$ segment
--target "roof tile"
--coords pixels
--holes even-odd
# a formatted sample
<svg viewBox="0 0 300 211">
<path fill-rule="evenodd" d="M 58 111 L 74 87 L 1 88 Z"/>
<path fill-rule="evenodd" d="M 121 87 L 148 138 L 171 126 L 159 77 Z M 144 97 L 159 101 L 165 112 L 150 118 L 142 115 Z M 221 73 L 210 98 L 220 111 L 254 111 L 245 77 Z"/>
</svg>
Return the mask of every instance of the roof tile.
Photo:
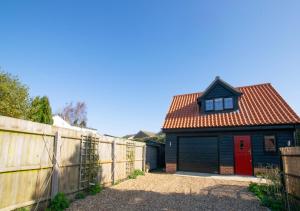
<svg viewBox="0 0 300 211">
<path fill-rule="evenodd" d="M 239 102 L 239 110 L 230 112 L 209 114 L 200 114 L 197 102 L 197 98 L 203 94 L 201 93 L 196 93 L 174 96 L 162 129 L 188 128 L 196 128 L 219 127 L 242 126 L 268 125 L 285 124 L 300 124 L 300 118 L 284 100 L 272 86 L 273 85 L 269 84 L 263 84 L 236 88 L 242 92 Z"/>
</svg>

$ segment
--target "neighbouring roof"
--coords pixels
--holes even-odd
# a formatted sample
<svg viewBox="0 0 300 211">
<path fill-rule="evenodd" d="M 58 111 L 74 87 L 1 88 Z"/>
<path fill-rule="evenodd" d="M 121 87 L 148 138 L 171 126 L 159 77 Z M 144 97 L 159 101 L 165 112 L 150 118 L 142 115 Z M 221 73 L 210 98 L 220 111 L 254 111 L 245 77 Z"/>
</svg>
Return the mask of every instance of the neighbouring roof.
<svg viewBox="0 0 300 211">
<path fill-rule="evenodd" d="M 70 124 L 61 117 L 58 115 L 54 115 L 53 117 L 52 115 L 53 122 L 53 126 L 65 128 L 81 131 L 89 132 L 93 133 L 97 133 L 97 129 L 89 128 L 84 128 L 70 125 Z"/>
<path fill-rule="evenodd" d="M 121 138 L 130 139 L 134 139 L 132 138 L 136 135 L 134 134 L 128 134 L 130 135 L 126 135 Z"/>
<path fill-rule="evenodd" d="M 263 84 L 236 88 L 242 93 L 239 102 L 239 110 L 225 113 L 200 114 L 197 100 L 203 93 L 197 93 L 174 96 L 173 100 L 164 122 L 163 129 L 192 128 L 226 127 L 239 126 L 273 125 L 284 124 L 300 124 L 300 119 L 298 116 L 278 93 L 272 86 L 271 84 L 267 83 L 268 84 Z"/>
<path fill-rule="evenodd" d="M 135 133 L 134 138 L 139 138 L 148 137 L 152 137 L 156 136 L 156 133 L 147 131 L 140 130 L 142 131 L 139 131 L 136 135 Z"/>
</svg>

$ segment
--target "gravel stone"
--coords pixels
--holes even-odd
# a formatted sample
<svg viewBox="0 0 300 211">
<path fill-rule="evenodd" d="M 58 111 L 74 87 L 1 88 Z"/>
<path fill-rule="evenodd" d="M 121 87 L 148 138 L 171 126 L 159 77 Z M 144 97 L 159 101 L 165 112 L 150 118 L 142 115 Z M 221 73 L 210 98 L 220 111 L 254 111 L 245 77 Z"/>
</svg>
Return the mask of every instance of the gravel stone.
<svg viewBox="0 0 300 211">
<path fill-rule="evenodd" d="M 269 210 L 261 205 L 257 198 L 247 190 L 248 182 L 226 181 L 202 177 L 191 177 L 160 173 L 149 173 L 144 176 L 140 176 L 134 180 L 128 180 L 117 185 L 107 188 L 100 193 L 94 196 L 88 196 L 87 198 L 73 202 L 68 210 L 72 211 L 87 210 L 161 210 L 218 210 L 222 211 L 239 210 L 249 211 L 254 210 Z"/>
</svg>

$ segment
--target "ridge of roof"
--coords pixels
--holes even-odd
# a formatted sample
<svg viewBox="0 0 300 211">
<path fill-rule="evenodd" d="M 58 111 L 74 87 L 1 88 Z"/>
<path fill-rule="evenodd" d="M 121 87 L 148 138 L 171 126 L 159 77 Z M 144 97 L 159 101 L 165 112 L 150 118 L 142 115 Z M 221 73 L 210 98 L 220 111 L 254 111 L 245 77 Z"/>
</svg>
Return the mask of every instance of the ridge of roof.
<svg viewBox="0 0 300 211">
<path fill-rule="evenodd" d="M 203 93 L 200 98 L 204 97 L 208 93 L 209 93 L 210 90 L 217 84 L 221 84 L 221 86 L 223 86 L 227 87 L 227 89 L 236 94 L 241 94 L 239 90 L 234 87 L 222 79 L 221 80 L 220 76 L 216 76 L 215 78 L 210 84 L 203 92 Z"/>
</svg>

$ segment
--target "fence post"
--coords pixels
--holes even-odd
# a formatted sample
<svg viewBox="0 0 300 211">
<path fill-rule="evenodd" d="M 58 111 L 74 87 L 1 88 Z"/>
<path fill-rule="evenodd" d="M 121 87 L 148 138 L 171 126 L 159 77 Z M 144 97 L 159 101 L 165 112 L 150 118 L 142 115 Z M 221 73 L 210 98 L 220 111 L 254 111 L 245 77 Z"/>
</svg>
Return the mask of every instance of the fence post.
<svg viewBox="0 0 300 211">
<path fill-rule="evenodd" d="M 143 147 L 143 170 L 145 173 L 146 169 L 146 143 Z"/>
<path fill-rule="evenodd" d="M 59 170 L 60 156 L 61 136 L 61 135 L 59 131 L 57 131 L 55 135 L 53 153 L 53 172 L 51 184 L 51 198 L 53 199 L 58 192 L 59 186 L 58 188 L 59 182 L 59 176 L 60 168 Z"/>
<path fill-rule="evenodd" d="M 116 150 L 116 142 L 117 141 L 113 140 L 112 151 L 112 171 L 113 169 L 112 174 L 113 174 L 112 177 L 112 183 L 115 184 L 116 180 L 115 182 L 116 176 L 116 152 L 115 154 Z"/>
<path fill-rule="evenodd" d="M 283 188 L 284 195 L 285 201 L 285 208 L 289 211 L 290 211 L 289 201 L 288 200 L 288 196 L 286 188 L 285 177 L 285 172 L 283 164 L 283 156 L 281 150 L 282 149 L 279 149 L 280 163 L 280 171 L 281 181 Z"/>
</svg>

